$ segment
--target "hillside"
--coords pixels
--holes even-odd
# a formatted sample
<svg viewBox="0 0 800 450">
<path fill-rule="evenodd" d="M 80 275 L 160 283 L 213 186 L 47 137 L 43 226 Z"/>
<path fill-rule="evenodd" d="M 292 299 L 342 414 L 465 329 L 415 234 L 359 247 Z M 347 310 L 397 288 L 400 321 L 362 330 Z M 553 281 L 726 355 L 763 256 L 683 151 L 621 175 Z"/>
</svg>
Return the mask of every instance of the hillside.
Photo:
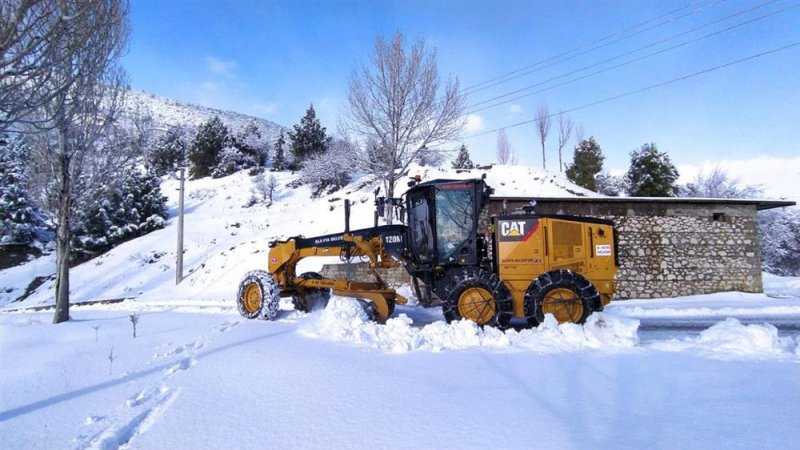
<svg viewBox="0 0 800 450">
<path fill-rule="evenodd" d="M 71 269 L 71 294 L 73 302 L 118 298 L 167 301 L 180 300 L 231 302 L 239 280 L 247 271 L 265 266 L 268 241 L 301 234 L 308 236 L 337 232 L 343 229 L 343 198 L 353 201 L 351 225 L 354 229 L 371 226 L 373 219 L 373 191 L 377 185 L 364 178 L 358 179 L 340 191 L 313 200 L 308 185 L 293 189 L 286 186 L 298 177 L 288 172 L 276 172 L 280 187 L 272 207 L 259 204 L 248 208 L 244 207 L 251 194 L 252 178 L 242 171 L 229 177 L 188 181 L 186 185 L 186 214 L 184 266 L 187 278 L 175 287 L 175 270 L 177 223 L 177 181 L 164 180 L 162 190 L 169 198 L 169 218 L 166 228 L 123 244 L 101 256 Z M 464 171 L 419 167 L 412 168 L 411 174 L 420 174 L 425 181 L 440 178 L 478 178 L 485 174 L 496 195 L 515 197 L 597 195 L 573 184 L 564 178 L 522 166 L 495 166 L 488 169 Z M 54 263 L 50 255 L 0 273 L 0 306 L 8 305 L 21 296 L 34 278 L 54 273 Z M 53 281 L 47 281 L 23 302 L 15 302 L 13 306 L 47 305 L 53 302 Z M 303 262 L 301 270 L 318 270 L 323 261 L 319 258 Z M 398 196 L 406 190 L 405 182 L 398 184 Z"/>
<path fill-rule="evenodd" d="M 273 142 L 285 127 L 264 119 L 236 112 L 216 109 L 194 104 L 182 102 L 140 91 L 132 90 L 127 95 L 126 102 L 123 109 L 123 118 L 130 120 L 133 116 L 149 115 L 153 121 L 153 129 L 162 130 L 175 125 L 194 127 L 208 120 L 215 115 L 219 116 L 223 123 L 232 130 L 239 130 L 252 121 L 257 123 L 262 133 L 262 138 L 268 142 Z"/>
</svg>

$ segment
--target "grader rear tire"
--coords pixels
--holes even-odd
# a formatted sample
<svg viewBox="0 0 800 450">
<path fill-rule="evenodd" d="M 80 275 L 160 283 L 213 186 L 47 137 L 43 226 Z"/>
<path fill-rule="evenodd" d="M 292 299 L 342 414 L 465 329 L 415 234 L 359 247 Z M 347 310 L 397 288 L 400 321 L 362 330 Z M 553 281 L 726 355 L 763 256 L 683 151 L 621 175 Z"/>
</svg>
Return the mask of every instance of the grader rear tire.
<svg viewBox="0 0 800 450">
<path fill-rule="evenodd" d="M 298 288 L 292 298 L 292 302 L 296 310 L 306 312 L 310 312 L 316 310 L 325 308 L 331 296 L 331 289 L 319 288 Z M 315 272 L 308 272 L 300 275 L 299 277 L 319 279 L 323 277 Z"/>
<path fill-rule="evenodd" d="M 524 301 L 526 315 L 539 323 L 543 322 L 546 314 L 553 314 L 559 323 L 583 323 L 593 311 L 603 311 L 602 303 L 598 292 L 591 282 L 581 275 L 570 270 L 556 270 L 542 274 L 530 285 L 525 294 Z"/>
<path fill-rule="evenodd" d="M 269 273 L 263 270 L 255 270 L 247 273 L 240 283 L 237 298 L 237 304 L 240 314 L 244 317 L 251 319 L 273 320 L 277 317 L 279 306 L 280 296 L 280 289 L 277 283 Z"/>
<path fill-rule="evenodd" d="M 454 278 L 447 290 L 447 296 L 443 305 L 443 312 L 447 323 L 463 319 L 471 320 L 481 326 L 491 326 L 503 329 L 507 328 L 512 314 L 512 298 L 508 290 L 496 274 L 479 269 L 465 269 L 462 275 Z"/>
</svg>

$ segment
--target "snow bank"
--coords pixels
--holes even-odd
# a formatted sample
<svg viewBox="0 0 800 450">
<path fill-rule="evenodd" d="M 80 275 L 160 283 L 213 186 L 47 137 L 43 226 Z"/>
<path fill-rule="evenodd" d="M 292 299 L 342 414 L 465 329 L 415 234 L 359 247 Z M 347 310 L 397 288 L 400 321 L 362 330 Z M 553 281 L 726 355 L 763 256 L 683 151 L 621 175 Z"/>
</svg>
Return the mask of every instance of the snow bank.
<svg viewBox="0 0 800 450">
<path fill-rule="evenodd" d="M 729 318 L 724 321 L 720 322 L 701 332 L 699 336 L 679 340 L 673 339 L 652 344 L 653 348 L 661 350 L 678 352 L 687 351 L 696 351 L 707 355 L 727 357 L 753 357 L 760 358 L 800 356 L 800 342 L 796 342 L 790 337 L 779 337 L 777 328 L 769 324 L 755 325 L 744 325 L 734 318 Z"/>
<path fill-rule="evenodd" d="M 503 332 L 490 327 L 482 329 L 472 322 L 465 320 L 448 324 L 442 321 L 436 322 L 420 327 L 415 327 L 412 319 L 404 314 L 389 319 L 384 326 L 370 320 L 357 301 L 335 296 L 322 312 L 308 324 L 300 328 L 300 332 L 311 337 L 351 343 L 361 346 L 396 353 L 416 351 L 432 351 L 459 350 L 479 348 L 507 351 L 530 351 L 538 353 L 552 353 L 590 349 L 616 350 L 634 348 L 638 343 L 638 320 L 608 316 L 598 313 L 592 315 L 584 325 L 567 324 L 559 325 L 552 316 L 548 316 L 543 324 L 535 329 Z"/>
</svg>

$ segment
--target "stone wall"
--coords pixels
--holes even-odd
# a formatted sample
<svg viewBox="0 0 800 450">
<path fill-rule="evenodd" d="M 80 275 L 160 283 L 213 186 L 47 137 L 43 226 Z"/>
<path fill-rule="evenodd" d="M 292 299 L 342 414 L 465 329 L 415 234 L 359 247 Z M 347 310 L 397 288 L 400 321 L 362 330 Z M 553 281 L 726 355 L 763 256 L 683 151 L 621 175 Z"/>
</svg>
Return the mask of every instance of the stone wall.
<svg viewBox="0 0 800 450">
<path fill-rule="evenodd" d="M 756 204 L 706 203 L 693 203 L 678 199 L 653 202 L 619 199 L 607 202 L 597 199 L 561 201 L 557 199 L 540 199 L 535 210 L 541 214 L 564 214 L 605 218 L 614 221 L 618 232 L 618 253 L 620 266 L 616 277 L 617 289 L 616 299 L 673 297 L 726 291 L 763 292 L 758 234 Z M 379 269 L 380 276 L 392 286 L 396 287 L 409 282 L 409 277 L 402 267 L 394 269 Z M 498 199 L 492 202 L 481 218 L 480 231 L 487 232 L 489 214 L 498 214 L 502 208 L 502 201 Z M 327 277 L 346 278 L 346 265 L 326 265 L 321 273 Z M 365 264 L 354 264 L 352 278 L 365 281 L 375 279 Z M 529 204 L 524 201 L 507 201 L 508 211 Z"/>
</svg>

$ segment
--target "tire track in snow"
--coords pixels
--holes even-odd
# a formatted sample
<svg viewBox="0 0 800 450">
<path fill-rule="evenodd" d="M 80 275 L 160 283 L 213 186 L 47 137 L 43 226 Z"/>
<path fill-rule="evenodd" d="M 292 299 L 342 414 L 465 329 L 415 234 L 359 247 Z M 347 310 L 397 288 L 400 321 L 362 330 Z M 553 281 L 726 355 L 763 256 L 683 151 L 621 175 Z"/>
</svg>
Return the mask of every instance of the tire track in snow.
<svg viewBox="0 0 800 450">
<path fill-rule="evenodd" d="M 85 423 L 88 429 L 71 440 L 75 449 L 105 449 L 130 448 L 134 439 L 156 423 L 179 395 L 181 389 L 172 389 L 168 383 L 171 378 L 192 368 L 196 364 L 195 353 L 240 323 L 236 321 L 226 321 L 201 335 L 193 341 L 182 345 L 178 345 L 163 353 L 156 353 L 145 365 L 167 358 L 173 358 L 175 362 L 164 369 L 159 380 L 145 388 L 134 393 L 111 413 L 107 415 L 94 415 L 87 417 Z"/>
</svg>

